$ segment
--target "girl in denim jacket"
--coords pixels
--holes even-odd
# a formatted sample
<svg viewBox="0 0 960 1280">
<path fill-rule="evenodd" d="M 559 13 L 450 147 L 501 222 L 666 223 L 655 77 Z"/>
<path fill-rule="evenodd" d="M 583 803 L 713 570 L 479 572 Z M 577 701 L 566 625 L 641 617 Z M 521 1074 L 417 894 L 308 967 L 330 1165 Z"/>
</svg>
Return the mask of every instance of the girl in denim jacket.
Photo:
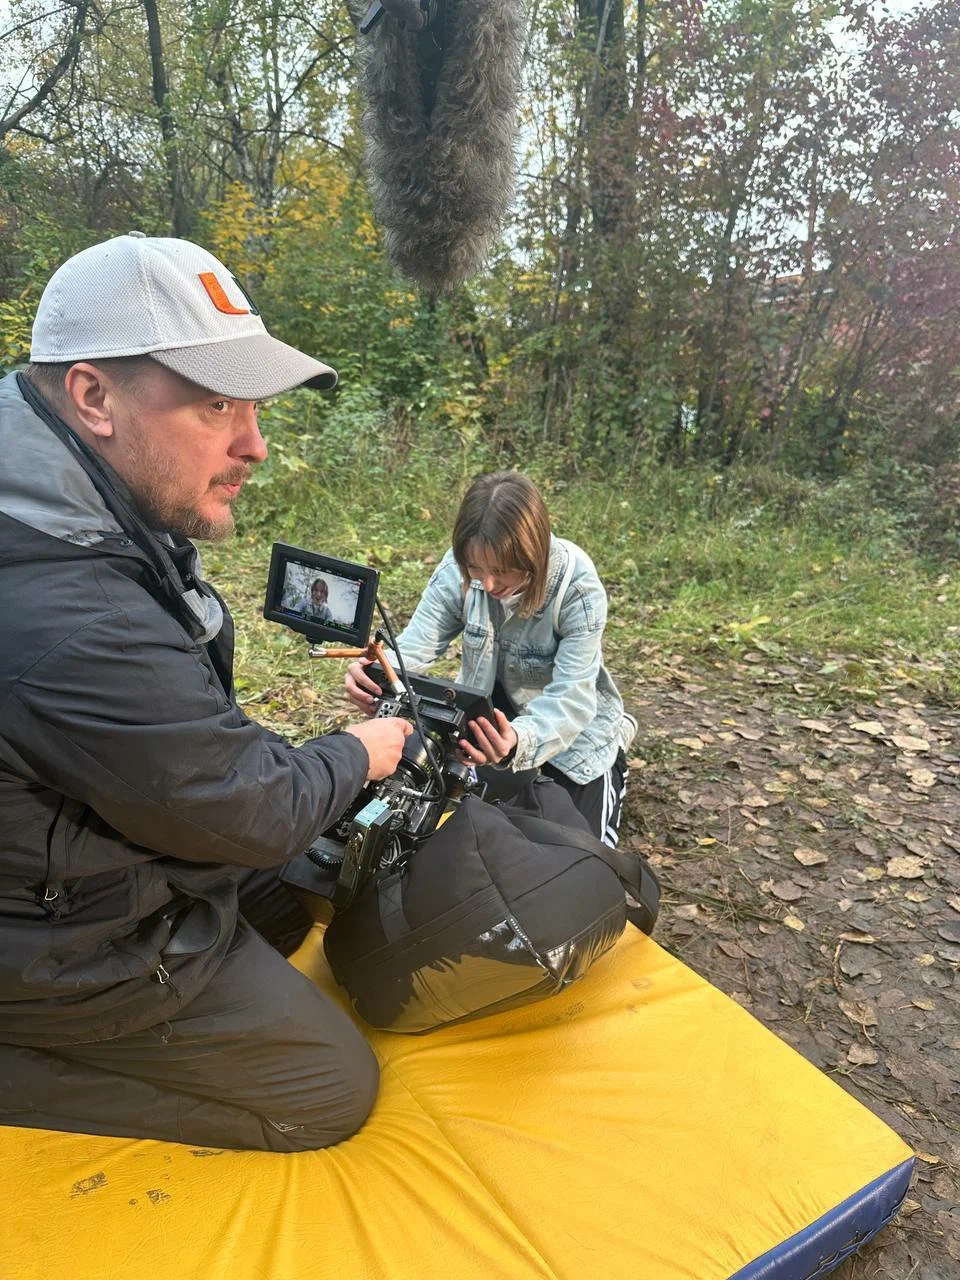
<svg viewBox="0 0 960 1280">
<path fill-rule="evenodd" d="M 433 574 L 410 621 L 396 641 L 409 671 L 424 673 L 458 635 L 462 635 L 461 683 L 483 690 L 493 703 L 495 722 L 482 718 L 470 723 L 473 740 L 461 739 L 460 748 L 489 784 L 488 796 L 505 795 L 538 769 L 565 787 L 597 836 L 611 846 L 618 841 L 626 776 L 625 750 L 635 734 L 636 722 L 625 712 L 620 694 L 602 663 L 601 644 L 607 609 L 606 594 L 590 558 L 576 545 L 551 534 L 548 513 L 540 493 L 529 479 L 513 471 L 478 476 L 465 495 L 455 522 L 452 544 Z M 371 712 L 381 689 L 364 673 L 366 658 L 351 665 L 346 678 L 347 695 L 361 708 Z"/>
</svg>

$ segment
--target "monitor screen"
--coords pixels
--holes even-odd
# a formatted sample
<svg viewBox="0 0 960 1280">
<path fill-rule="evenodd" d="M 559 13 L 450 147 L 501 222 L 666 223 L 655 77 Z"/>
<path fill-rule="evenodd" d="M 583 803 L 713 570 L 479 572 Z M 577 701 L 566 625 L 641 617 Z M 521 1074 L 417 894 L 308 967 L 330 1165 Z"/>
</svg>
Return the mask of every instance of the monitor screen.
<svg viewBox="0 0 960 1280">
<path fill-rule="evenodd" d="M 267 619 L 284 624 L 316 641 L 330 642 L 348 647 L 364 647 L 369 639 L 379 575 L 377 570 L 277 542 L 273 548 L 264 613 Z"/>
</svg>

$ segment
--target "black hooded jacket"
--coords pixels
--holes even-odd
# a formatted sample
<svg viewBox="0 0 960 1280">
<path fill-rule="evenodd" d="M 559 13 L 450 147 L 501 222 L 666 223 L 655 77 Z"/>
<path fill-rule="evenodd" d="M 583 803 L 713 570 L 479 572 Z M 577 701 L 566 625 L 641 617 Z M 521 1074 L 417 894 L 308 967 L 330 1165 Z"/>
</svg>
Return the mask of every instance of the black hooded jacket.
<svg viewBox="0 0 960 1280">
<path fill-rule="evenodd" d="M 369 761 L 364 746 L 353 735 L 331 734 L 297 748 L 243 716 L 232 693 L 233 623 L 218 596 L 196 577 L 200 565 L 189 544 L 169 548 L 143 528 L 131 530 L 124 495 L 113 505 L 108 472 L 80 464 L 85 452 L 29 388 L 12 373 L 0 383 L 0 1040 L 41 1047 L 106 1039 L 161 1022 L 202 989 L 224 956 L 236 929 L 238 869 L 277 866 L 305 847 L 338 817 L 363 785 Z"/>
</svg>

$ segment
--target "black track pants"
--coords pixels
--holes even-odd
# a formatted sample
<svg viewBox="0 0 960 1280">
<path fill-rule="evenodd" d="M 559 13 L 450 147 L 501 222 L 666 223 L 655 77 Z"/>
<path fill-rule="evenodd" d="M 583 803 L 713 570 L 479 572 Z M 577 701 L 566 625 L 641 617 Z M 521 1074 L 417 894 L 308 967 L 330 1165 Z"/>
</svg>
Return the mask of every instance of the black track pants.
<svg viewBox="0 0 960 1280">
<path fill-rule="evenodd" d="M 350 1019 L 285 960 L 267 937 L 288 953 L 303 939 L 311 924 L 304 911 L 279 883 L 276 871 L 250 873 L 241 890 L 242 921 L 225 960 L 206 988 L 173 1020 L 142 1032 L 97 1043 L 59 1047 L 56 1052 L 0 1044 L 0 1124 L 97 1134 L 165 1139 L 200 1146 L 289 1152 L 329 1146 L 349 1137 L 363 1124 L 377 1095 L 378 1069 L 374 1055 Z"/>
<path fill-rule="evenodd" d="M 539 769 L 512 771 L 486 766 L 479 767 L 477 771 L 479 777 L 488 784 L 487 800 L 507 799 L 521 785 L 541 772 L 565 788 L 570 795 L 576 807 L 587 821 L 592 832 L 607 846 L 616 847 L 619 837 L 627 779 L 627 760 L 621 748 L 611 767 L 598 777 L 584 784 L 578 784 L 548 762 Z M 518 714 L 498 680 L 491 695 L 491 702 L 511 720 Z"/>
</svg>

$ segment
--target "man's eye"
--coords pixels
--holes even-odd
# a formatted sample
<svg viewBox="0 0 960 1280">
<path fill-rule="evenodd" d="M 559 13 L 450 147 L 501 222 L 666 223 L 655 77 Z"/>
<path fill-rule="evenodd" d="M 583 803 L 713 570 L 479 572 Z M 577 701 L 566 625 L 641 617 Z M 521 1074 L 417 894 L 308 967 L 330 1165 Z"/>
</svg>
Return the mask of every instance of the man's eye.
<svg viewBox="0 0 960 1280">
<path fill-rule="evenodd" d="M 212 403 L 212 408 L 219 413 L 225 412 L 230 402 L 225 399 L 218 399 Z"/>
</svg>

